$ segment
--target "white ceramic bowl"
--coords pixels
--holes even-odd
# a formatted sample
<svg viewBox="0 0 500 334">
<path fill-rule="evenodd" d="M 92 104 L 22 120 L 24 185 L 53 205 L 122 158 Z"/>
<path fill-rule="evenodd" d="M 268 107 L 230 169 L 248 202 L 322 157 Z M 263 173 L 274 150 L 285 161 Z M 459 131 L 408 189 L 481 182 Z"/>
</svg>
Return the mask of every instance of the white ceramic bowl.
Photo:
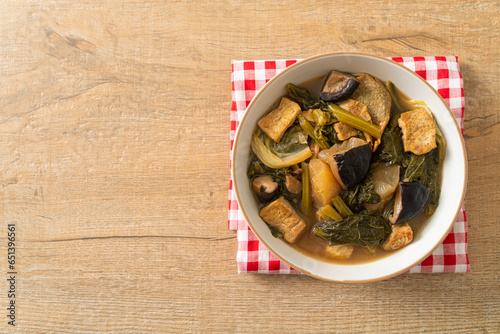
<svg viewBox="0 0 500 334">
<path fill-rule="evenodd" d="M 250 104 L 239 126 L 234 143 L 232 170 L 235 190 L 240 207 L 249 225 L 258 238 L 273 253 L 284 262 L 303 273 L 317 278 L 339 282 L 366 282 L 386 279 L 405 272 L 425 259 L 444 239 L 451 229 L 458 215 L 465 193 L 467 173 L 466 153 L 463 139 L 452 113 L 440 95 L 422 78 L 401 65 L 385 58 L 360 53 L 333 53 L 315 56 L 296 63 L 278 74 L 259 91 Z M 366 72 L 385 81 L 390 80 L 403 92 L 413 99 L 425 101 L 432 111 L 447 141 L 446 156 L 444 162 L 441 196 L 438 208 L 424 228 L 415 237 L 411 244 L 382 259 L 367 263 L 352 265 L 343 265 L 328 263 L 304 255 L 281 240 L 273 237 L 265 223 L 260 217 L 257 204 L 253 197 L 246 173 L 251 151 L 250 145 L 251 135 L 258 121 L 269 109 L 278 98 L 286 94 L 286 84 L 290 82 L 298 84 L 313 78 L 327 74 L 332 69 L 349 72 Z"/>
</svg>

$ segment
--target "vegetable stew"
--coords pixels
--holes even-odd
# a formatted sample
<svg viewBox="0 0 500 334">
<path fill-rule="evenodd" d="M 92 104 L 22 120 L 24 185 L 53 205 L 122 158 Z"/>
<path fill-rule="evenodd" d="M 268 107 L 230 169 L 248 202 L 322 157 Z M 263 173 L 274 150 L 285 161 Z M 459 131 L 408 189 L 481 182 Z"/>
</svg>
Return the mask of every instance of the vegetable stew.
<svg viewBox="0 0 500 334">
<path fill-rule="evenodd" d="M 322 77 L 313 79 L 299 85 L 287 84 L 287 92 L 259 121 L 251 140 L 252 157 L 247 172 L 254 195 L 260 207 L 260 215 L 275 236 L 302 252 L 324 261 L 348 264 L 372 261 L 409 244 L 438 206 L 440 193 L 441 165 L 446 147 L 446 142 L 425 102 L 412 100 L 398 90 L 390 81 L 386 83 L 366 73 L 345 73 L 333 70 Z"/>
</svg>

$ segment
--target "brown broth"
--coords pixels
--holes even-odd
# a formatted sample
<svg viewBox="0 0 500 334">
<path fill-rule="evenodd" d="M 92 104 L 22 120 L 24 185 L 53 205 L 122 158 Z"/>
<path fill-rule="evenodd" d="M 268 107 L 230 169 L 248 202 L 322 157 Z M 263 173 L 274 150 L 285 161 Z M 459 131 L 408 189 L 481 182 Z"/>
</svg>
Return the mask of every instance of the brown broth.
<svg viewBox="0 0 500 334">
<path fill-rule="evenodd" d="M 306 89 L 310 92 L 317 98 L 319 99 L 321 90 L 323 85 L 326 78 L 326 76 L 319 76 L 321 77 L 316 77 L 308 80 L 299 84 L 298 86 Z"/>
<path fill-rule="evenodd" d="M 290 245 L 298 251 L 320 261 L 331 263 L 347 265 L 352 265 L 365 263 L 380 259 L 389 255 L 396 251 L 385 251 L 380 247 L 376 247 L 373 253 L 364 247 L 354 246 L 354 250 L 349 259 L 343 260 L 337 260 L 330 257 L 325 251 L 328 242 L 314 236 L 313 231 L 316 224 L 314 219 L 307 219 L 307 228 L 295 243 Z M 414 238 L 425 226 L 429 218 L 423 212 L 420 215 L 408 222 L 413 231 Z"/>
</svg>

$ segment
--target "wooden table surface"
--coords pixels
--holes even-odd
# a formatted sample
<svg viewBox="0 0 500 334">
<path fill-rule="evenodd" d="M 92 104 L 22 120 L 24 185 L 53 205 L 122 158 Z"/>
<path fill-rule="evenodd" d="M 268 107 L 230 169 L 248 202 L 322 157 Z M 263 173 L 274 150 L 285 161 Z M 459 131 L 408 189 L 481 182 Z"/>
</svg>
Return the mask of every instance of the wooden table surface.
<svg viewBox="0 0 500 334">
<path fill-rule="evenodd" d="M 30 333 L 122 333 L 126 332 L 299 333 L 337 332 L 342 333 L 500 333 L 499 247 L 500 240 L 499 111 L 500 42 L 498 1 L 429 0 L 413 1 L 306 1 L 296 4 L 281 2 L 223 1 L 46 1 L 3 1 L 0 5 L 0 270 L 0 331 Z M 385 281 L 361 285 L 336 284 L 298 275 L 238 275 L 236 267 L 236 233 L 227 230 L 231 85 L 231 59 L 302 58 L 331 51 L 356 51 L 390 56 L 458 55 L 465 86 L 465 111 L 464 134 L 468 154 L 469 174 L 466 204 L 471 274 L 407 274 Z M 15 327 L 8 325 L 9 303 L 8 224 L 16 224 Z"/>
</svg>

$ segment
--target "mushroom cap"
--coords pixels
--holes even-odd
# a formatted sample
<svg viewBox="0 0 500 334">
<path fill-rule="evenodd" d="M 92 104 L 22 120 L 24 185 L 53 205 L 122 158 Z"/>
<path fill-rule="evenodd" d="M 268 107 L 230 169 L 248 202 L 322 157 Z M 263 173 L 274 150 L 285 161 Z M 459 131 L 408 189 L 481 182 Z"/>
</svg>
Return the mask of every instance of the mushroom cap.
<svg viewBox="0 0 500 334">
<path fill-rule="evenodd" d="M 394 212 L 389 219 L 392 224 L 407 222 L 419 215 L 422 212 L 426 205 L 430 196 L 430 189 L 417 182 L 400 182 L 396 190 L 396 193 L 394 207 Z"/>
<path fill-rule="evenodd" d="M 361 139 L 353 137 L 346 141 L 340 145 L 335 145 L 330 149 L 321 151 L 319 154 L 320 159 L 328 163 L 335 177 L 344 189 L 348 189 L 360 183 L 366 175 L 369 169 L 372 155 L 371 147 L 369 143 Z"/>
<path fill-rule="evenodd" d="M 345 100 L 351 96 L 358 86 L 360 82 L 352 75 L 336 71 L 331 71 L 324 83 L 320 96 L 321 100 L 328 102 L 337 102 Z"/>
<path fill-rule="evenodd" d="M 371 157 L 371 148 L 369 144 L 367 144 L 353 148 L 341 154 L 337 154 L 333 157 L 338 167 L 338 173 L 341 181 L 345 186 L 348 189 L 360 183 L 366 175 L 369 169 Z"/>
<path fill-rule="evenodd" d="M 261 202 L 266 203 L 273 199 L 279 190 L 279 185 L 271 176 L 267 175 L 261 175 L 254 178 L 252 182 L 252 187 L 257 197 Z"/>
</svg>

